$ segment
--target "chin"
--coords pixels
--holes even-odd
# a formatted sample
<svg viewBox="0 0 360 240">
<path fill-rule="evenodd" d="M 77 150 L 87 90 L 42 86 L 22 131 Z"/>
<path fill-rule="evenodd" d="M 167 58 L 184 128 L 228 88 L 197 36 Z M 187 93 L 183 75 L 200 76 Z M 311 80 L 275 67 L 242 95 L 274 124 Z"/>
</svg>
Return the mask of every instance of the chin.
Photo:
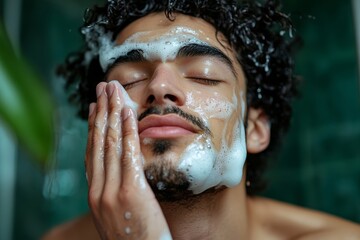
<svg viewBox="0 0 360 240">
<path fill-rule="evenodd" d="M 208 196 L 210 194 L 214 195 L 227 188 L 223 187 L 216 187 L 210 188 L 203 192 L 198 194 L 194 194 L 192 190 L 189 190 L 190 186 L 190 181 L 185 173 L 177 170 L 177 169 L 171 161 L 166 161 L 164 159 L 148 164 L 145 168 L 145 175 L 150 186 L 156 197 L 159 202 L 166 203 L 181 203 L 192 202 L 197 199 L 201 199 L 204 195 Z"/>
<path fill-rule="evenodd" d="M 181 191 L 171 192 L 169 193 L 165 191 L 161 191 L 157 190 L 155 194 L 155 195 L 157 199 L 160 203 L 161 205 L 170 207 L 181 206 L 191 210 L 197 206 L 197 204 L 201 204 L 205 200 L 206 204 L 210 204 L 216 201 L 214 201 L 218 195 L 220 193 L 227 189 L 226 187 L 222 186 L 220 187 L 212 187 L 201 193 L 195 194 L 191 191 L 189 190 Z"/>
</svg>

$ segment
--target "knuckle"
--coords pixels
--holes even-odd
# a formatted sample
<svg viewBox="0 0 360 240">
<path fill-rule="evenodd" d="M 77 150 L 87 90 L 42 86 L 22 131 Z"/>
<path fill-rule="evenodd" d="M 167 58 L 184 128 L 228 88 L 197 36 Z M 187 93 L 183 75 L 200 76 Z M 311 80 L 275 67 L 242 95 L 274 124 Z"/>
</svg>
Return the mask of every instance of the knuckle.
<svg viewBox="0 0 360 240">
<path fill-rule="evenodd" d="M 113 194 L 104 194 L 101 199 L 101 208 L 105 210 L 106 211 L 111 211 L 113 210 L 115 206 L 115 202 L 114 199 Z"/>
<path fill-rule="evenodd" d="M 132 137 L 134 134 L 134 132 L 132 128 L 130 128 L 126 127 L 128 128 L 123 128 L 123 132 L 122 130 L 124 138 L 132 138 Z"/>
<path fill-rule="evenodd" d="M 141 155 L 140 149 L 137 148 L 132 146 L 126 146 L 130 144 L 125 143 L 124 148 L 124 150 L 122 154 L 123 163 L 122 167 L 123 167 L 126 169 L 130 169 L 134 167 L 135 166 L 134 163 L 137 163 L 140 159 L 141 161 Z"/>
<path fill-rule="evenodd" d="M 125 153 L 123 157 L 122 165 L 121 166 L 124 171 L 129 171 L 132 167 L 131 160 L 132 160 L 129 155 L 128 153 Z"/>
<path fill-rule="evenodd" d="M 93 130 L 92 139 L 90 141 L 93 143 L 98 143 L 103 137 L 102 131 L 103 127 L 102 128 L 96 127 L 94 128 L 96 128 L 94 132 Z"/>
<path fill-rule="evenodd" d="M 108 110 L 110 113 L 114 113 L 118 112 L 119 108 L 118 104 L 113 102 L 114 101 L 110 101 L 108 106 Z"/>
<path fill-rule="evenodd" d="M 100 97 L 98 99 L 95 111 L 96 111 L 96 116 L 97 118 L 99 114 L 104 113 L 104 111 L 106 107 L 106 97 L 104 95 L 100 95 Z"/>
<path fill-rule="evenodd" d="M 99 119 L 99 118 L 95 120 L 93 127 L 94 131 L 101 131 L 103 129 L 104 125 L 104 121 L 103 119 Z"/>
<path fill-rule="evenodd" d="M 88 131 L 89 133 L 93 131 L 94 127 L 94 124 L 91 124 L 90 120 L 88 126 Z"/>
<path fill-rule="evenodd" d="M 127 126 L 129 127 L 123 127 L 122 131 L 123 135 L 123 138 L 127 140 L 124 142 L 131 145 L 128 146 L 135 144 L 139 141 L 138 136 L 138 134 L 137 129 L 136 129 L 133 127 Z"/>
<path fill-rule="evenodd" d="M 98 146 L 100 146 L 101 142 L 99 139 L 100 138 L 93 138 L 89 143 L 89 150 L 92 149 L 97 149 Z"/>
<path fill-rule="evenodd" d="M 115 153 L 116 147 L 116 141 L 114 140 L 107 140 L 104 146 L 104 152 L 107 157 L 112 157 L 111 155 Z"/>
<path fill-rule="evenodd" d="M 99 197 L 96 190 L 95 192 L 94 189 L 90 189 L 89 191 L 88 198 L 88 202 L 91 209 L 98 209 L 99 203 Z"/>
<path fill-rule="evenodd" d="M 119 138 L 118 137 L 116 134 L 114 134 L 113 130 L 109 130 L 107 135 L 106 138 L 106 145 L 109 145 L 107 146 L 112 147 L 117 144 Z"/>
<path fill-rule="evenodd" d="M 122 187 L 120 192 L 117 195 L 117 201 L 123 206 L 127 206 L 131 204 L 132 200 L 132 198 L 130 192 L 129 193 L 128 189 L 125 189 Z"/>
</svg>

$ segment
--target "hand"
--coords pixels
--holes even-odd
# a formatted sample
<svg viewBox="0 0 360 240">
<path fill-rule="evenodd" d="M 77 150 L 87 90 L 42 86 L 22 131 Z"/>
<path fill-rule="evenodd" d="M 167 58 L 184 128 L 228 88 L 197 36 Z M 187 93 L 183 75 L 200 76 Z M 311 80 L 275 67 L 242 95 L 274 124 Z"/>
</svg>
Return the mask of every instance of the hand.
<svg viewBox="0 0 360 240">
<path fill-rule="evenodd" d="M 88 181 L 89 191 L 88 199 L 95 225 L 102 239 L 171 239 L 170 231 L 158 202 L 146 180 L 143 170 L 143 158 L 140 147 L 136 117 L 133 110 L 125 106 L 119 83 L 113 81 L 109 83 L 99 83 L 97 87 L 97 103 L 90 104 L 88 140 L 85 163 Z"/>
</svg>

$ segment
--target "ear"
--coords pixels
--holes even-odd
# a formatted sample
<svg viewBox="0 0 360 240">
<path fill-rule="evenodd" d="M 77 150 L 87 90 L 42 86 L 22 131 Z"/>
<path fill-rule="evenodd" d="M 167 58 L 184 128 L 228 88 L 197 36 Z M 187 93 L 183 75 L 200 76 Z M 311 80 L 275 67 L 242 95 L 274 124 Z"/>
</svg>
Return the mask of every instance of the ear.
<svg viewBox="0 0 360 240">
<path fill-rule="evenodd" d="M 248 122 L 246 135 L 247 137 L 247 149 L 248 153 L 258 153 L 266 149 L 269 144 L 270 140 L 270 122 L 267 115 L 265 113 L 262 109 L 259 109 L 249 108 L 248 115 Z"/>
</svg>

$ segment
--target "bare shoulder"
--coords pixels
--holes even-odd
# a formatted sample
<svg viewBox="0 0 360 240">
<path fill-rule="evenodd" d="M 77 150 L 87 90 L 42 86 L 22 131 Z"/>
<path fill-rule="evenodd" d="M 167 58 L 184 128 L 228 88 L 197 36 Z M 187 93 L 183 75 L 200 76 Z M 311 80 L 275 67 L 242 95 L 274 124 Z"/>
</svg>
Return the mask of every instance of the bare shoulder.
<svg viewBox="0 0 360 240">
<path fill-rule="evenodd" d="M 45 234 L 41 239 L 44 240 L 58 240 L 62 239 L 71 240 L 85 239 L 90 240 L 98 240 L 100 239 L 94 225 L 90 214 L 85 214 L 87 215 L 82 216 L 70 221 L 55 227 Z"/>
<path fill-rule="evenodd" d="M 264 198 L 254 197 L 249 200 L 252 209 L 251 211 L 254 217 L 259 224 L 256 224 L 260 233 L 273 236 L 273 239 L 296 239 L 300 240 L 323 239 L 360 239 L 360 225 L 331 215 L 317 211 L 304 208 L 281 202 Z"/>
</svg>

